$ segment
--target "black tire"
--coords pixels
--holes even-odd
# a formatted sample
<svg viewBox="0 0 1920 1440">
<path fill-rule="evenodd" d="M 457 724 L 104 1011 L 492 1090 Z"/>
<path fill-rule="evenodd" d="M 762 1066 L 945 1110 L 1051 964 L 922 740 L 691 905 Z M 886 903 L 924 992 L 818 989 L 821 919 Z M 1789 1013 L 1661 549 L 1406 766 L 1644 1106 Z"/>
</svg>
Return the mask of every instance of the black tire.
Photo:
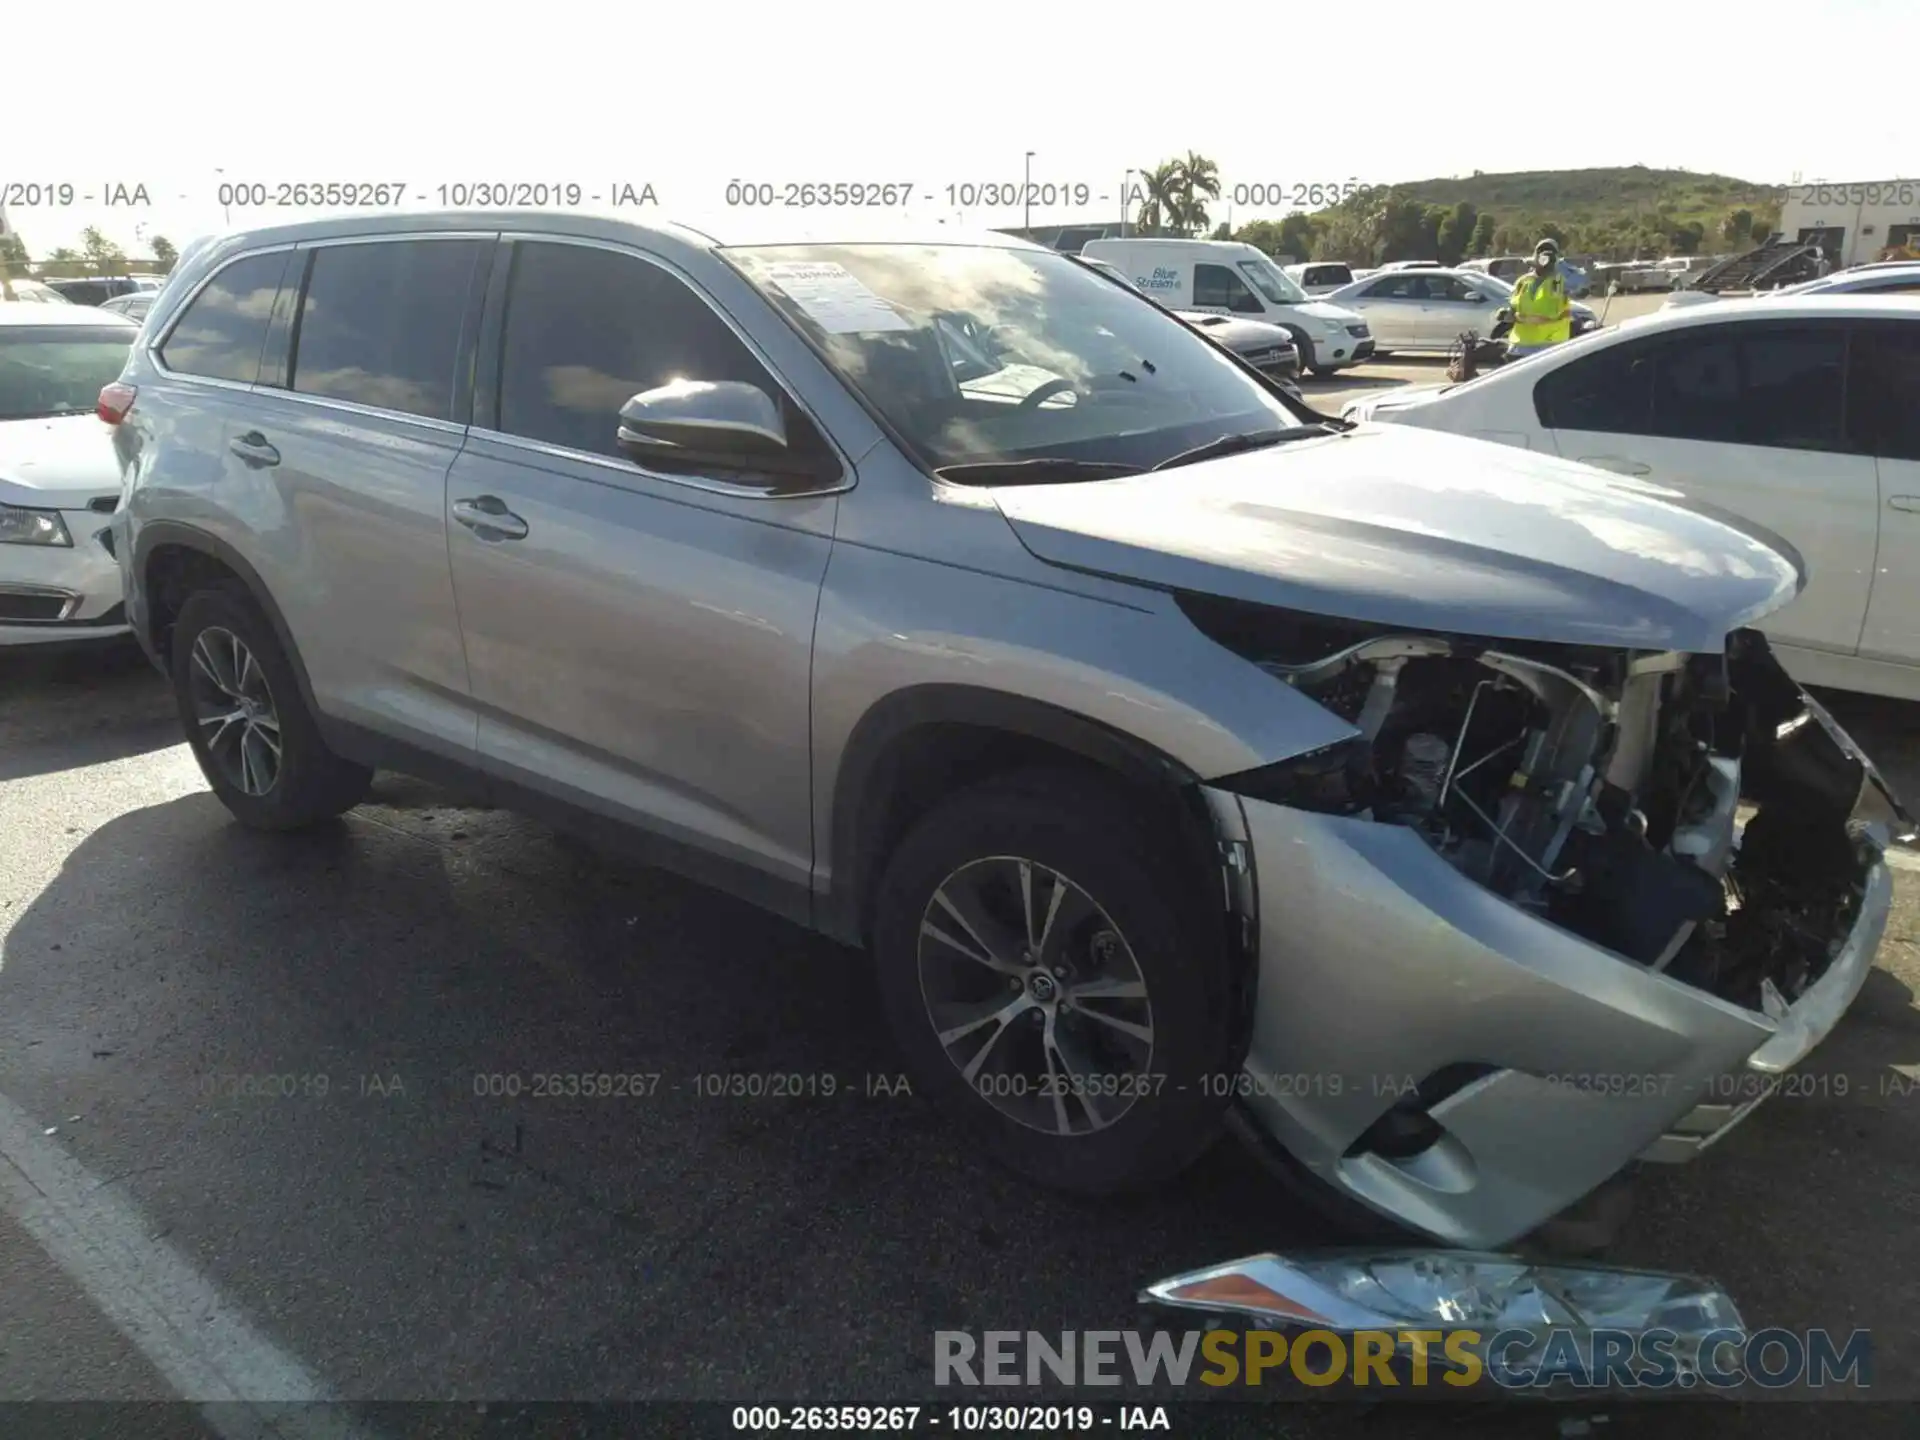
<svg viewBox="0 0 1920 1440">
<path fill-rule="evenodd" d="M 1200 866 L 1153 829 L 1113 786 L 1059 771 L 1035 771 L 995 780 L 952 797 L 923 818 L 897 849 L 880 882 L 874 916 L 873 953 L 887 1021 L 915 1086 L 970 1132 L 990 1156 L 1032 1181 L 1073 1194 L 1103 1196 L 1147 1188 L 1183 1170 L 1218 1137 L 1227 1086 L 1207 1080 L 1238 1070 L 1230 1049 L 1230 969 L 1223 917 L 1208 907 Z M 1077 1034 L 1073 1045 L 1084 1060 L 1110 1038 L 1068 999 L 1042 1028 L 1028 1025 L 1031 1011 L 993 1031 L 983 1049 L 1000 1051 L 974 1084 L 942 1044 L 923 983 L 923 943 L 932 946 L 936 974 L 945 948 L 922 937 L 922 923 L 940 890 L 977 862 L 1011 855 L 1064 876 L 1103 914 L 1087 924 L 1110 923 L 1123 943 L 1104 952 L 1145 984 L 1152 1043 L 1135 1081 L 1119 1068 L 1087 1071 L 1123 1083 L 1113 1099 L 1130 1102 L 1113 1112 L 1104 1093 L 1093 1108 L 1109 1111 L 1104 1127 L 1066 1134 L 1035 1128 L 1003 1112 L 988 1095 L 1003 1078 L 989 1073 L 1019 1054 L 1044 1054 L 1042 1036 Z M 1101 941 L 1079 948 L 1087 932 L 1067 922 L 1047 951 L 1083 966 Z M 987 969 L 980 983 L 986 992 L 997 991 L 1000 979 Z M 1009 978 L 1013 1004 L 1026 998 L 1018 978 Z M 1074 1108 L 1072 1118 L 1085 1125 L 1091 1112 Z M 1051 1101 L 1035 1101 L 1054 1123 Z M 955 969 L 972 976 L 968 961 L 954 961 Z"/>
<path fill-rule="evenodd" d="M 1338 367 L 1329 365 L 1315 365 L 1311 367 L 1311 373 L 1317 378 L 1325 379 L 1333 377 L 1338 372 Z"/>
<path fill-rule="evenodd" d="M 296 830 L 337 816 L 364 800 L 374 772 L 339 756 L 327 747 L 303 698 L 290 661 L 273 628 L 242 584 L 232 582 L 193 593 L 181 608 L 174 624 L 170 670 L 177 707 L 191 748 L 214 793 L 238 821 L 251 828 L 276 831 Z M 196 645 L 205 635 L 212 645 L 222 633 L 238 638 L 264 678 L 264 693 L 277 720 L 280 750 L 271 780 L 258 794 L 248 793 L 229 772 L 229 764 L 209 746 L 209 727 L 196 709 Z"/>
</svg>

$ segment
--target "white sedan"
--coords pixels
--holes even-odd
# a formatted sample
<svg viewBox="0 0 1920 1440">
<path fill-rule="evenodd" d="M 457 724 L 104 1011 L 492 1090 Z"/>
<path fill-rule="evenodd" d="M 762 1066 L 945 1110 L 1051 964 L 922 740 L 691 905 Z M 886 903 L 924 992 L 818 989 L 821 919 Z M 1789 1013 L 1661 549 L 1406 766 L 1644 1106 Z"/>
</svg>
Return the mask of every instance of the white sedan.
<svg viewBox="0 0 1920 1440">
<path fill-rule="evenodd" d="M 1342 416 L 1442 430 L 1575 459 L 1745 517 L 1798 549 L 1807 579 L 1802 593 L 1766 627 L 1790 673 L 1802 683 L 1920 700 L 1920 296 L 1836 296 L 1728 300 L 1656 311 L 1454 385 L 1393 392 L 1350 402 Z M 1670 537 L 1649 531 L 1615 541 L 1670 551 Z"/>
<path fill-rule="evenodd" d="M 1325 295 L 1325 301 L 1356 311 L 1364 317 L 1376 342 L 1375 356 L 1388 352 L 1448 352 L 1460 334 L 1471 329 L 1483 337 L 1490 336 L 1500 312 L 1511 304 L 1513 284 L 1484 272 L 1426 267 L 1408 267 L 1376 273 Z M 1599 318 L 1590 307 L 1572 302 L 1573 329 L 1577 335 L 1597 326 Z"/>
<path fill-rule="evenodd" d="M 124 317 L 72 304 L 0 303 L 0 647 L 112 637 L 126 633 L 118 565 L 102 537 L 120 494 L 120 470 L 109 427 L 95 414 L 101 389 L 119 376 L 139 327 Z"/>
</svg>

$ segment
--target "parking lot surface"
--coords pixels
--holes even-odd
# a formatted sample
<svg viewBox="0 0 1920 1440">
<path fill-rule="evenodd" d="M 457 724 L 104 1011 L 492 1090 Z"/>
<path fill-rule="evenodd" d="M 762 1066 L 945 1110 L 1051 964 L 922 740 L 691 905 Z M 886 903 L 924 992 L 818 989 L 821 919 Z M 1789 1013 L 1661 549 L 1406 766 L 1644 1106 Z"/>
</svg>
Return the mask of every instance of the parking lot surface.
<svg viewBox="0 0 1920 1440">
<path fill-rule="evenodd" d="M 931 1395 L 934 1330 L 1131 1328 L 1140 1282 L 1244 1253 L 1338 1239 L 1229 1142 L 1164 1193 L 1122 1203 L 1086 1204 L 1042 1193 L 980 1164 L 924 1101 L 903 1091 L 861 957 L 700 887 L 593 853 L 528 820 L 384 774 L 370 802 L 318 833 L 274 838 L 237 828 L 202 783 L 161 680 L 127 647 L 56 657 L 0 656 L 0 1172 L 0 1399 L 168 1399 L 199 1368 L 345 1400 L 689 1399 L 874 1403 Z M 1851 1015 L 1802 1077 L 1697 1164 L 1647 1176 L 1612 1260 L 1714 1275 L 1755 1324 L 1874 1331 L 1873 1395 L 1920 1398 L 1920 1200 L 1920 858 L 1902 855 L 1894 916 L 1875 971 Z M 1612 1409 L 1604 1434 L 1902 1434 L 1893 1407 L 1841 1404 Z M 1352 1405 L 1278 1407 L 1265 1434 L 1573 1433 L 1539 1410 L 1382 1417 Z M 1884 702 L 1828 697 L 1904 795 L 1920 794 L 1920 709 Z M 1412 362 L 1305 388 L 1315 398 L 1440 370 Z M 150 1314 L 121 1294 L 128 1272 L 163 1310 Z"/>
</svg>

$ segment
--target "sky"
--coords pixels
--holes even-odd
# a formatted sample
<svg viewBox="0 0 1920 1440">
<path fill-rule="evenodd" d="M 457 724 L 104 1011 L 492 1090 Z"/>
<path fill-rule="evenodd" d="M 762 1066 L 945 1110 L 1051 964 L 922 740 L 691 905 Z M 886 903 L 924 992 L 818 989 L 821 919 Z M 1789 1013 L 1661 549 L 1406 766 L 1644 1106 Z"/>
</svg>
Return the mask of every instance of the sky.
<svg viewBox="0 0 1920 1440">
<path fill-rule="evenodd" d="M 95 225 L 135 256 L 155 234 L 179 244 L 208 231 L 323 213 L 219 204 L 220 185 L 393 184 L 407 208 L 440 208 L 439 187 L 502 182 L 580 187 L 582 209 L 607 210 L 622 184 L 659 202 L 630 213 L 725 229 L 729 182 L 902 184 L 915 199 L 892 217 L 986 227 L 1118 217 L 1125 173 L 1194 150 L 1217 161 L 1226 190 L 1214 220 L 1280 215 L 1299 185 L 1391 182 L 1454 174 L 1637 164 L 1723 173 L 1763 182 L 1884 180 L 1920 176 L 1920 148 L 1899 57 L 1920 52 L 1920 2 L 1840 0 L 1763 19 L 1767 0 L 1679 5 L 1626 0 L 1540 11 L 1561 49 L 1525 39 L 1526 10 L 1440 10 L 1405 0 L 1301 9 L 1222 0 L 1216 5 L 873 4 L 866 0 L 654 6 L 550 0 L 535 6 L 431 7 L 349 0 L 268 5 L 178 0 L 138 30 L 131 62 L 88 67 L 84 85 L 60 56 L 8 67 L 0 188 L 9 221 L 37 258 Z M 1030 165 L 1033 185 L 1054 186 L 1059 203 L 987 206 L 997 184 L 1018 201 Z M 1510 54 L 1547 71 L 1506 76 Z M 1588 29 L 1637 39 L 1588 43 Z M 148 204 L 109 204 L 116 187 Z"/>
</svg>

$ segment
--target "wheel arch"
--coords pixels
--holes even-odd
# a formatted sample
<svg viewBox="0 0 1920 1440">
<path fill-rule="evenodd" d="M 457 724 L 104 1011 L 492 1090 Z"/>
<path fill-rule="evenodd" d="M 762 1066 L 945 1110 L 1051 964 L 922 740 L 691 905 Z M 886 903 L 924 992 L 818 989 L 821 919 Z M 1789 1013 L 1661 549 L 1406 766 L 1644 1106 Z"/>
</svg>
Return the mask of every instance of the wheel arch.
<svg viewBox="0 0 1920 1440">
<path fill-rule="evenodd" d="M 831 795 L 828 888 L 819 899 L 818 928 L 847 944 L 866 944 L 874 894 L 890 848 L 919 816 L 955 790 L 1007 771 L 1050 763 L 1100 773 L 1149 804 L 1164 806 L 1182 845 L 1209 878 L 1221 872 L 1238 837 L 1228 834 L 1207 800 L 1200 777 L 1183 764 L 1136 737 L 1051 703 L 986 687 L 941 683 L 910 686 L 876 702 L 855 725 L 842 751 Z M 1235 886 L 1225 885 L 1225 900 L 1233 901 Z"/>
<path fill-rule="evenodd" d="M 131 563 L 143 600 L 139 621 L 141 642 L 163 667 L 169 660 L 171 626 L 181 604 L 194 589 L 205 587 L 194 582 L 219 578 L 222 571 L 243 585 L 268 621 L 296 677 L 302 699 L 312 714 L 320 715 L 304 663 L 281 609 L 256 569 L 231 544 L 209 531 L 179 521 L 150 521 L 139 527 Z"/>
</svg>

